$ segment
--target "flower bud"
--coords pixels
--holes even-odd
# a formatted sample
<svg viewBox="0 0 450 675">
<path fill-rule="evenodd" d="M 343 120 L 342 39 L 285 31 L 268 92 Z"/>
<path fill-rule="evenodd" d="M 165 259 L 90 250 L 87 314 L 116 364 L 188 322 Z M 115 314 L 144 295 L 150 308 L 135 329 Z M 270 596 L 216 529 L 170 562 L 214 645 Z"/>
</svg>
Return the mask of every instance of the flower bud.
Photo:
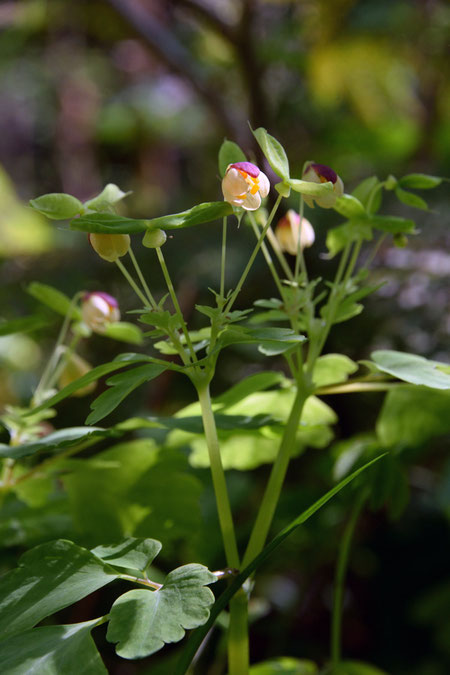
<svg viewBox="0 0 450 675">
<path fill-rule="evenodd" d="M 82 305 L 82 317 L 85 324 L 93 331 L 100 334 L 104 333 L 108 324 L 120 321 L 120 313 L 117 300 L 109 294 L 102 292 L 93 292 L 84 294 Z"/>
<path fill-rule="evenodd" d="M 77 354 L 73 352 L 67 361 L 61 374 L 60 375 L 58 383 L 60 389 L 72 383 L 87 373 L 92 370 L 92 366 L 85 360 Z M 84 387 L 74 392 L 71 396 L 81 397 L 89 394 L 95 389 L 97 382 L 93 381 Z"/>
<path fill-rule="evenodd" d="M 222 190 L 225 201 L 249 211 L 257 210 L 261 204 L 261 198 L 268 195 L 270 188 L 270 182 L 266 175 L 255 165 L 249 162 L 238 162 L 228 166 L 224 177 L 222 181 Z"/>
<path fill-rule="evenodd" d="M 314 243 L 315 237 L 314 229 L 309 221 L 305 218 L 300 219 L 300 215 L 291 209 L 280 219 L 275 228 L 275 235 L 279 243 L 282 250 L 292 255 L 296 255 L 298 248 L 298 240 L 300 235 L 300 246 L 302 250 L 310 246 Z"/>
<path fill-rule="evenodd" d="M 150 248 L 158 248 L 162 246 L 167 240 L 167 236 L 164 230 L 158 229 L 152 230 L 147 230 L 145 234 L 142 242 L 145 247 Z"/>
<path fill-rule="evenodd" d="M 333 186 L 333 191 L 319 197 L 315 197 L 308 195 L 303 195 L 305 203 L 312 208 L 314 208 L 314 201 L 323 208 L 330 208 L 334 206 L 338 197 L 342 196 L 344 192 L 344 185 L 342 180 L 331 168 L 324 165 L 311 162 L 306 167 L 302 177 L 306 181 L 318 183 L 332 182 Z"/>
<path fill-rule="evenodd" d="M 123 256 L 128 252 L 130 245 L 130 237 L 126 234 L 108 234 L 90 233 L 88 235 L 88 239 L 91 245 L 101 258 L 110 262 L 114 262 L 119 258 Z"/>
</svg>

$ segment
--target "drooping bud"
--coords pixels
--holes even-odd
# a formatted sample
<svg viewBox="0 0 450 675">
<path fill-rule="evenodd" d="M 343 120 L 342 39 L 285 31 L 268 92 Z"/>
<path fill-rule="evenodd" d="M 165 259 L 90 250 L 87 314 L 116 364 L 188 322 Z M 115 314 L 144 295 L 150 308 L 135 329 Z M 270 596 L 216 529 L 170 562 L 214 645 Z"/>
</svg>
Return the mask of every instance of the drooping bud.
<svg viewBox="0 0 450 675">
<path fill-rule="evenodd" d="M 268 196 L 270 188 L 270 182 L 266 175 L 255 165 L 249 162 L 237 162 L 228 166 L 224 177 L 222 181 L 222 190 L 225 201 L 235 206 L 239 206 L 246 210 L 251 211 L 256 210 L 261 206 L 261 198 Z"/>
<path fill-rule="evenodd" d="M 152 230 L 147 230 L 145 234 L 142 242 L 145 247 L 150 248 L 158 248 L 162 246 L 166 242 L 167 238 L 166 232 L 161 229 L 156 229 Z"/>
<path fill-rule="evenodd" d="M 126 234 L 108 234 L 90 233 L 88 235 L 88 239 L 91 245 L 101 258 L 110 262 L 114 262 L 119 258 L 126 255 L 130 247 L 130 237 Z"/>
<path fill-rule="evenodd" d="M 85 324 L 93 331 L 100 334 L 104 333 L 108 324 L 114 323 L 120 321 L 120 313 L 117 300 L 109 294 L 102 292 L 93 292 L 84 294 L 82 302 L 82 317 Z"/>
<path fill-rule="evenodd" d="M 309 221 L 305 218 L 300 219 L 300 215 L 291 209 L 278 222 L 275 229 L 275 235 L 279 243 L 282 250 L 292 255 L 296 255 L 298 248 L 298 241 L 300 236 L 300 246 L 302 250 L 310 246 L 314 243 L 315 237 L 314 229 Z"/>
<path fill-rule="evenodd" d="M 302 178 L 306 181 L 318 183 L 332 182 L 333 186 L 333 191 L 319 197 L 315 197 L 308 195 L 303 195 L 305 203 L 312 208 L 314 208 L 314 202 L 323 208 L 332 208 L 336 202 L 337 198 L 341 196 L 344 192 L 344 185 L 342 179 L 336 174 L 334 170 L 327 166 L 313 162 L 310 162 L 305 169 Z"/>
<path fill-rule="evenodd" d="M 58 382 L 59 388 L 61 389 L 70 384 L 92 370 L 92 366 L 84 359 L 74 352 L 68 359 L 60 376 Z M 84 387 L 74 392 L 71 396 L 81 397 L 89 394 L 95 389 L 97 382 L 93 381 Z"/>
</svg>

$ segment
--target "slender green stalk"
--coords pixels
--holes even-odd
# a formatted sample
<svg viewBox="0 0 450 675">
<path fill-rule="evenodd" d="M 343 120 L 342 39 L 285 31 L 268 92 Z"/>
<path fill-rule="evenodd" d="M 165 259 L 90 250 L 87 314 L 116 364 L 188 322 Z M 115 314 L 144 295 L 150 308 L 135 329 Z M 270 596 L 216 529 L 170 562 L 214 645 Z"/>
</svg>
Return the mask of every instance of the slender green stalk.
<svg viewBox="0 0 450 675">
<path fill-rule="evenodd" d="M 221 261 L 220 291 L 220 296 L 224 299 L 225 287 L 225 270 L 226 256 L 227 234 L 227 217 L 223 218 L 222 238 Z"/>
<path fill-rule="evenodd" d="M 62 357 L 59 362 L 52 375 L 48 380 L 47 387 L 50 388 L 55 384 L 63 371 L 70 358 L 74 352 L 81 338 L 79 335 L 75 335 L 70 343 L 67 347 L 61 347 L 61 351 Z"/>
<path fill-rule="evenodd" d="M 281 492 L 295 440 L 304 405 L 308 397 L 309 392 L 299 388 L 287 423 L 277 456 L 273 465 L 269 479 L 259 510 L 242 563 L 244 568 L 260 553 L 264 546 L 272 521 Z"/>
<path fill-rule="evenodd" d="M 115 262 L 118 267 L 136 294 L 143 303 L 146 308 L 150 305 L 148 300 L 139 288 L 134 280 L 131 276 L 128 271 L 120 260 L 121 259 L 116 259 Z"/>
<path fill-rule="evenodd" d="M 193 362 L 195 363 L 197 359 L 192 343 L 176 294 L 161 248 L 157 246 L 156 251 L 157 255 L 170 295 L 184 335 Z"/>
<path fill-rule="evenodd" d="M 230 621 L 229 625 L 227 646 L 228 654 L 228 671 L 229 675 L 247 675 L 249 671 L 249 648 L 248 625 L 248 599 L 243 587 L 234 595 L 229 604 L 229 617 Z"/>
<path fill-rule="evenodd" d="M 264 241 L 261 245 L 261 249 L 274 280 L 280 295 L 281 299 L 283 299 L 283 289 L 280 278 L 274 265 L 269 251 Z M 257 239 L 258 240 L 260 236 L 260 231 L 252 213 L 249 213 L 249 218 L 254 232 Z"/>
<path fill-rule="evenodd" d="M 289 265 L 274 232 L 270 226 L 267 231 L 267 238 L 276 256 L 279 261 L 282 268 L 285 273 L 287 279 L 294 282 L 294 277 Z"/>
<path fill-rule="evenodd" d="M 402 383 L 394 382 L 350 382 L 344 384 L 319 388 L 315 393 L 318 395 L 337 394 L 342 394 L 358 392 L 385 391 L 398 387 Z"/>
<path fill-rule="evenodd" d="M 47 382 L 57 364 L 61 354 L 60 348 L 66 337 L 70 322 L 72 318 L 72 312 L 78 299 L 81 297 L 82 293 L 78 292 L 73 297 L 65 316 L 52 353 L 43 372 L 40 380 L 36 388 L 32 398 L 32 405 L 35 406 L 40 404 L 39 397 L 40 393 L 48 387 Z"/>
<path fill-rule="evenodd" d="M 128 252 L 139 278 L 148 300 L 153 309 L 157 309 L 157 304 L 150 290 L 140 267 L 132 249 L 131 245 Z"/>
<path fill-rule="evenodd" d="M 344 583 L 348 562 L 351 544 L 357 521 L 367 497 L 367 493 L 363 490 L 358 497 L 351 512 L 349 520 L 345 528 L 340 544 L 335 576 L 334 593 L 332 616 L 331 639 L 331 659 L 333 668 L 337 667 L 341 658 L 341 635 Z"/>
<path fill-rule="evenodd" d="M 303 248 L 301 245 L 301 237 L 303 224 L 304 204 L 304 200 L 302 195 L 300 195 L 300 201 L 299 212 L 300 220 L 298 233 L 297 240 L 297 252 L 295 266 L 294 276 L 295 280 L 299 280 L 299 273 L 301 268 L 303 277 L 306 283 L 308 282 L 308 276 L 303 252 Z"/>
<path fill-rule="evenodd" d="M 279 195 L 272 210 L 264 227 L 258 240 L 247 264 L 235 289 L 226 307 L 226 312 L 229 312 L 237 297 L 250 270 L 257 254 L 264 240 L 264 238 L 268 230 L 275 215 L 282 198 L 283 196 Z"/>
<path fill-rule="evenodd" d="M 199 400 L 201 408 L 204 429 L 209 455 L 211 471 L 221 531 L 226 555 L 227 565 L 234 568 L 239 568 L 240 564 L 231 510 L 226 483 L 225 475 L 222 464 L 216 426 L 214 416 L 212 409 L 209 388 L 209 384 L 205 385 L 196 385 Z"/>
</svg>

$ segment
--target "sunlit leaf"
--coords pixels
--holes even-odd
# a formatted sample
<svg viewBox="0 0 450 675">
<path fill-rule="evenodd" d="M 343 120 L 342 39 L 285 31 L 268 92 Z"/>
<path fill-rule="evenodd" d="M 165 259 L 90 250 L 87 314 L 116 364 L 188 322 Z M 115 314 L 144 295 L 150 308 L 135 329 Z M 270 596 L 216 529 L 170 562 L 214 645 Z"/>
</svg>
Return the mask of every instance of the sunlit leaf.
<svg viewBox="0 0 450 675">
<path fill-rule="evenodd" d="M 348 379 L 348 376 L 358 370 L 358 365 L 345 355 L 339 354 L 327 354 L 318 358 L 315 365 L 312 377 L 315 386 L 318 387 L 344 382 Z"/>
<path fill-rule="evenodd" d="M 92 549 L 92 553 L 109 565 L 116 567 L 122 567 L 138 571 L 143 574 L 151 564 L 162 548 L 162 544 L 158 540 L 128 537 L 113 545 L 101 545 Z"/>
<path fill-rule="evenodd" d="M 371 357 L 378 369 L 406 382 L 418 385 L 422 385 L 436 389 L 450 389 L 450 373 L 444 371 L 448 364 L 430 360 L 420 356 L 402 352 L 387 350 L 379 350 L 372 353 Z"/>
<path fill-rule="evenodd" d="M 217 581 L 216 577 L 203 565 L 193 563 L 177 568 L 168 574 L 161 589 L 154 591 L 145 589 L 133 590 L 119 597 L 111 608 L 107 637 L 110 642 L 118 643 L 116 650 L 121 657 L 131 659 L 142 658 L 158 651 L 167 643 L 177 642 L 184 637 L 186 629 L 196 628 L 206 622 L 209 616 L 209 609 L 214 602 L 214 595 L 206 586 Z"/>
<path fill-rule="evenodd" d="M 33 442 L 19 445 L 11 445 L 0 444 L 0 458 L 7 457 L 17 459 L 35 454 L 40 451 L 53 452 L 56 450 L 66 448 L 77 445 L 80 441 L 95 437 L 101 438 L 111 436 L 114 432 L 110 430 L 96 427 L 72 427 L 53 432 Z"/>
</svg>

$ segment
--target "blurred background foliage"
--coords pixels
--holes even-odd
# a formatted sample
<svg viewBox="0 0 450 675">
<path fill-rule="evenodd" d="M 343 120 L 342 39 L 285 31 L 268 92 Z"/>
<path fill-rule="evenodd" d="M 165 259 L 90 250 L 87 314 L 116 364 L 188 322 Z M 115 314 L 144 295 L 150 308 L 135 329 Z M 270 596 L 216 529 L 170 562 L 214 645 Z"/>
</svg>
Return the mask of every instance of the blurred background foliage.
<svg viewBox="0 0 450 675">
<path fill-rule="evenodd" d="M 50 225 L 25 206 L 31 197 L 60 190 L 88 200 L 110 181 L 134 193 L 120 209 L 132 217 L 153 217 L 221 198 L 216 154 L 224 137 L 238 142 L 252 160 L 263 162 L 246 122 L 265 127 L 285 145 L 296 178 L 306 158 L 330 165 L 342 176 L 348 192 L 366 176 L 421 172 L 448 176 L 450 160 L 450 82 L 445 72 L 445 53 L 450 21 L 450 6 L 443 0 L 3 0 L 0 6 L 0 316 L 13 320 L 36 309 L 25 288 L 32 279 L 52 284 L 71 296 L 81 289 L 106 291 L 118 297 L 124 314 L 136 301 L 114 267 L 96 256 L 81 233 L 69 231 L 64 224 Z M 411 499 L 401 518 L 391 523 L 386 509 L 363 514 L 350 567 L 344 635 L 344 652 L 400 675 L 444 675 L 450 671 L 449 568 L 450 465 L 443 435 L 430 439 L 426 433 L 409 440 L 408 480 Z M 24 547 L 57 536 L 75 537 L 81 543 L 96 544 L 106 523 L 112 537 L 137 515 L 146 490 L 159 488 L 162 499 L 171 486 L 160 482 L 167 470 L 183 471 L 185 501 L 168 519 L 187 508 L 190 516 L 177 529 L 148 516 L 148 535 L 162 538 L 169 567 L 190 559 L 221 566 L 220 543 L 199 524 L 216 524 L 207 470 L 190 472 L 183 455 L 166 456 L 149 482 L 136 483 L 143 451 L 139 438 L 131 446 L 103 444 L 102 460 L 93 467 L 68 465 L 63 489 L 49 499 L 48 483 L 5 504 L 0 538 L 5 550 L 0 562 L 5 570 Z M 360 360 L 376 348 L 402 349 L 445 361 L 450 317 L 446 281 L 450 268 L 446 184 L 431 194 L 430 211 L 418 211 L 386 201 L 383 210 L 416 218 L 419 234 L 402 250 L 384 242 L 374 263 L 374 280 L 389 282 L 368 300 L 364 314 L 341 326 L 330 338 L 327 348 Z M 352 497 L 344 495 L 286 542 L 282 558 L 273 559 L 258 582 L 252 657 L 256 661 L 284 653 L 325 662 L 327 655 L 331 590 L 336 548 Z M 220 256 L 220 223 L 174 233 L 164 249 L 186 316 L 198 327 L 193 305 L 209 301 L 208 287 L 217 288 Z M 26 403 L 59 327 L 55 320 L 44 332 L 0 338 L 0 405 Z M 332 454 L 315 448 L 294 460 L 275 526 L 282 526 L 329 485 Z M 189 384 L 169 371 L 148 388 L 137 392 L 110 418 L 113 424 L 138 411 L 169 414 L 193 400 Z M 383 398 L 381 394 L 326 398 L 341 418 L 334 432 L 342 441 L 373 429 Z M 267 474 L 267 465 L 252 472 L 228 472 L 241 535 L 246 535 Z M 268 365 L 255 351 L 229 349 L 224 353 L 215 386 L 216 393 Z M 335 264 L 324 257 L 326 228 L 339 222 L 334 212 L 306 212 L 317 231 L 316 245 L 305 254 L 311 274 L 330 278 Z M 228 284 L 236 282 L 253 242 L 250 230 L 232 226 L 229 237 Z M 239 301 L 242 307 L 276 292 L 261 256 Z M 117 344 L 96 336 L 83 346 L 83 355 L 96 365 L 118 354 Z M 88 413 L 85 398 L 60 405 L 57 427 L 79 425 Z M 83 609 L 62 613 L 63 621 L 75 621 L 108 609 L 109 591 L 101 591 Z M 136 241 L 135 250 L 157 296 L 163 292 L 154 257 Z M 111 673 L 149 673 L 146 663 L 120 665 L 105 642 L 105 658 Z M 126 454 L 133 493 L 114 489 L 118 458 Z M 96 532 L 85 502 L 100 484 L 107 497 L 97 505 L 98 528 Z M 154 445 L 146 451 L 146 467 L 158 462 Z M 161 674 L 171 670 L 161 655 Z M 214 633 L 211 642 L 220 648 L 220 636 Z"/>
</svg>

